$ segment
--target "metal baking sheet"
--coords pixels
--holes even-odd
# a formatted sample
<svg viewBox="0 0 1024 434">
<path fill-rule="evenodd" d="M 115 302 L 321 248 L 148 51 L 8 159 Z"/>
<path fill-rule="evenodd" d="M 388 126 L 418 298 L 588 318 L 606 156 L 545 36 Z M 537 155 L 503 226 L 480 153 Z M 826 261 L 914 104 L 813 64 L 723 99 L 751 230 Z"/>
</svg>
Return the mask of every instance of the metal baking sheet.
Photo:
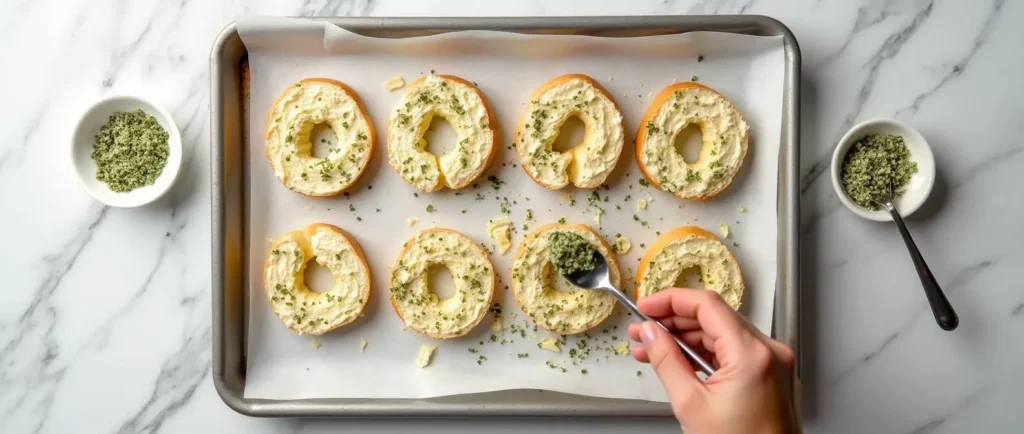
<svg viewBox="0 0 1024 434">
<path fill-rule="evenodd" d="M 315 399 L 277 400 L 244 398 L 247 324 L 248 217 L 247 98 L 244 86 L 246 50 L 233 23 L 216 38 L 211 55 L 211 152 L 213 235 L 212 293 L 213 299 L 213 376 L 216 389 L 227 405 L 240 413 L 256 416 L 280 417 L 399 416 L 409 417 L 482 416 L 671 416 L 667 403 L 599 398 L 543 391 L 517 390 L 422 399 Z M 400 38 L 464 30 L 495 30 L 525 33 L 576 34 L 612 37 L 631 37 L 703 31 L 716 31 L 765 36 L 783 36 L 786 66 L 778 177 L 778 265 L 773 336 L 798 350 L 799 327 L 798 308 L 799 296 L 798 275 L 799 196 L 798 191 L 800 50 L 791 32 L 780 22 L 764 16 L 681 16 L 673 17 L 505 18 L 322 18 L 348 30 L 370 36 Z"/>
</svg>

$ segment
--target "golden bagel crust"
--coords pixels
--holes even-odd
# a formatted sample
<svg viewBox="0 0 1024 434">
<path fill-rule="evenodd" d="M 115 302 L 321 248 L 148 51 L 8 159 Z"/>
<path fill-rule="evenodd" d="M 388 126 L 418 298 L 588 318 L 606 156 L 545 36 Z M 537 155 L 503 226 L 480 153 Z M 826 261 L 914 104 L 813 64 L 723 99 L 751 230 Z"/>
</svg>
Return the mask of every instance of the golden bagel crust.
<svg viewBox="0 0 1024 434">
<path fill-rule="evenodd" d="M 367 113 L 364 105 L 357 93 L 349 86 L 339 81 L 327 78 L 306 78 L 296 83 L 296 85 L 302 84 L 319 83 L 334 87 L 343 93 L 355 103 L 357 118 L 364 119 L 367 129 L 367 155 L 363 164 L 359 166 L 357 172 L 351 176 L 350 180 L 334 190 L 321 193 L 304 191 L 299 191 L 278 175 L 278 179 L 289 189 L 308 196 L 319 197 L 327 197 L 339 195 L 347 190 L 356 183 L 368 167 L 374 153 L 376 134 L 372 120 Z M 283 100 L 294 90 L 290 87 L 276 99 L 267 115 L 265 141 L 273 140 L 271 136 L 272 121 L 277 111 L 281 109 Z M 269 146 L 264 146 L 265 155 L 273 169 L 275 165 L 274 159 Z"/>
<path fill-rule="evenodd" d="M 740 157 L 735 169 L 725 175 L 725 181 L 713 190 L 690 196 L 679 196 L 685 199 L 703 201 L 716 195 L 730 185 L 732 180 L 741 167 L 747 152 L 749 137 L 746 131 L 742 115 L 729 100 L 712 88 L 693 82 L 680 82 L 668 86 L 658 93 L 647 109 L 642 119 L 636 135 L 635 157 L 638 165 L 645 178 L 659 189 L 675 194 L 667 189 L 657 177 L 651 174 L 650 170 L 644 162 L 644 152 L 647 145 L 649 132 L 646 126 L 652 122 L 665 105 L 675 98 L 675 93 L 690 90 L 709 92 L 720 97 L 729 108 L 739 119 L 744 129 L 742 133 Z"/>
<path fill-rule="evenodd" d="M 452 189 L 462 189 L 470 185 L 483 174 L 497 156 L 498 150 L 499 126 L 493 110 L 484 94 L 474 83 L 457 76 L 445 74 L 435 76 L 440 78 L 458 83 L 470 89 L 479 99 L 486 113 L 489 132 L 481 133 L 489 135 L 491 145 L 483 164 L 479 165 L 464 181 L 451 185 Z M 414 91 L 425 82 L 427 77 L 420 77 L 404 87 L 407 94 Z M 438 176 L 437 182 L 422 191 L 433 192 L 445 187 L 446 179 Z M 393 123 L 393 119 L 389 116 L 388 125 L 388 137 L 389 149 L 393 141 L 392 133 L 396 127 Z M 402 172 L 402 168 L 389 157 L 389 162 L 393 169 L 407 182 L 411 183 Z M 440 171 L 440 166 L 435 157 L 435 163 Z M 449 121 L 454 130 L 455 125 Z M 400 106 L 394 110 L 400 110 Z M 422 133 L 418 136 L 422 138 Z"/>
<path fill-rule="evenodd" d="M 371 272 L 363 251 L 357 241 L 347 232 L 336 226 L 324 223 L 314 223 L 302 229 L 286 233 L 273 242 L 263 267 L 264 289 L 275 315 L 292 330 L 302 334 L 320 335 L 347 324 L 361 316 L 372 293 Z M 304 285 L 303 273 L 308 262 L 317 258 L 312 246 L 312 238 L 321 229 L 342 237 L 351 248 L 365 277 L 360 283 L 365 292 L 359 295 L 354 315 L 346 317 L 327 319 L 324 315 L 330 314 L 329 311 L 318 316 L 317 312 L 330 308 L 331 303 L 341 302 L 341 294 L 333 290 L 318 294 Z M 283 291 L 276 287 L 274 272 L 274 262 L 279 259 L 277 255 L 288 254 L 280 250 L 283 244 L 295 242 L 302 251 L 302 264 L 291 276 L 297 284 Z M 296 316 L 300 314 L 304 302 L 308 303 L 305 307 L 308 311 L 303 321 L 296 322 Z M 294 304 L 289 309 L 284 309 L 277 303 L 290 301 Z"/>
<path fill-rule="evenodd" d="M 457 231 L 441 228 L 431 228 L 420 232 L 404 244 L 396 260 L 396 265 L 400 263 L 410 252 L 412 248 L 417 247 L 417 241 L 431 234 L 440 234 L 453 235 L 459 237 L 465 242 L 463 245 L 470 248 L 485 261 L 489 269 L 488 273 L 490 284 L 486 290 L 489 294 L 482 303 L 472 299 L 466 300 L 475 306 L 478 302 L 482 307 L 477 316 L 472 319 L 468 325 L 450 333 L 433 332 L 428 329 L 419 329 L 409 326 L 416 332 L 433 339 L 451 339 L 465 336 L 483 320 L 495 298 L 497 277 L 486 251 L 476 242 Z M 390 284 L 392 288 L 392 293 L 389 299 L 391 306 L 404 324 L 408 324 L 406 313 L 401 304 L 400 300 L 396 297 L 394 289 L 401 283 L 397 279 L 396 271 L 397 266 L 392 269 Z"/>
<path fill-rule="evenodd" d="M 653 243 L 640 260 L 635 278 L 634 293 L 634 298 L 638 300 L 643 297 L 651 294 L 644 294 L 642 286 L 649 270 L 649 267 L 656 258 L 665 248 L 678 241 L 691 237 L 695 237 L 721 247 L 725 254 L 724 258 L 725 264 L 706 261 L 700 261 L 702 275 L 707 276 L 709 272 L 704 268 L 720 267 L 735 267 L 735 277 L 739 284 L 729 290 L 736 294 L 734 302 L 726 301 L 734 309 L 738 309 L 745 289 L 742 278 L 742 273 L 735 258 L 714 234 L 695 226 L 684 226 L 675 228 L 664 233 Z M 705 276 L 704 282 L 707 289 L 722 293 L 722 288 L 715 288 L 715 283 L 709 282 Z M 677 273 L 686 265 L 680 265 L 679 270 L 672 270 Z M 661 288 L 654 291 L 659 291 L 665 288 Z"/>
<path fill-rule="evenodd" d="M 603 184 L 616 165 L 624 144 L 624 131 L 622 124 L 621 111 L 611 94 L 593 78 L 583 74 L 574 73 L 556 77 L 542 84 L 532 92 L 529 101 L 539 100 L 547 92 L 556 87 L 575 80 L 580 80 L 586 83 L 596 91 L 596 93 L 608 101 L 619 115 L 615 125 L 623 134 L 614 144 L 620 148 L 611 164 L 597 176 L 589 181 L 578 184 L 573 180 L 575 174 L 570 172 L 568 182 L 580 188 L 596 188 Z M 535 105 L 531 103 L 523 113 L 517 125 L 516 138 L 516 148 L 523 170 L 537 183 L 550 190 L 558 190 L 566 185 L 556 185 L 538 178 L 533 160 L 521 150 L 521 143 L 527 135 L 527 124 Z M 578 146 L 559 154 L 568 154 L 573 159 L 580 158 L 585 150 L 583 146 Z M 591 133 L 591 129 L 588 125 L 583 143 L 587 142 Z M 566 168 L 567 172 L 573 170 L 572 160 L 571 159 Z M 574 113 L 578 110 L 569 110 Z"/>
<path fill-rule="evenodd" d="M 544 312 L 534 310 L 535 308 L 543 310 L 541 306 L 535 306 L 524 298 L 528 289 L 516 276 L 520 272 L 526 274 L 526 270 L 516 272 L 519 267 L 526 266 L 523 262 L 527 260 L 528 252 L 537 245 L 542 237 L 553 231 L 588 232 L 597 242 L 593 245 L 607 261 L 611 280 L 614 285 L 619 286 L 621 279 L 621 274 L 615 256 L 607 242 L 595 231 L 589 226 L 585 224 L 547 224 L 539 227 L 525 237 L 517 248 L 513 268 L 512 290 L 516 302 L 524 312 L 539 326 L 554 332 L 562 334 L 576 334 L 586 332 L 599 324 L 612 314 L 616 301 L 614 296 L 602 291 L 592 291 L 580 289 L 571 296 L 565 297 L 586 297 L 585 306 L 596 306 L 603 303 L 603 310 L 593 309 L 594 315 L 588 321 L 577 327 L 571 328 L 561 328 L 555 323 L 549 325 L 543 317 Z M 563 293 L 550 287 L 549 282 L 540 282 L 546 287 L 541 290 L 544 300 Z M 536 265 L 542 268 L 553 267 L 550 262 Z M 543 274 L 545 270 L 538 270 Z"/>
</svg>

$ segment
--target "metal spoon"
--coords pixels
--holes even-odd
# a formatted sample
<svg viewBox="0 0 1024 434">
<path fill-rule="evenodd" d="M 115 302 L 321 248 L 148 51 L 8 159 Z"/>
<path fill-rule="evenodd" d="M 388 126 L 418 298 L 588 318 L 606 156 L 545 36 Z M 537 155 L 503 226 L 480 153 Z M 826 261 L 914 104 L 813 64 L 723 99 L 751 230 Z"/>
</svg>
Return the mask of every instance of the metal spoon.
<svg viewBox="0 0 1024 434">
<path fill-rule="evenodd" d="M 615 296 L 618 300 L 635 314 L 643 321 L 651 321 L 658 325 L 673 337 L 681 349 L 684 355 L 704 373 L 709 376 L 713 375 L 715 371 L 711 364 L 705 360 L 660 322 L 653 319 L 642 313 L 633 302 L 623 293 L 611 284 L 607 260 L 601 254 L 594 252 L 595 267 L 589 271 L 580 271 L 563 275 L 569 282 L 578 287 L 589 290 L 602 290 Z"/>
<path fill-rule="evenodd" d="M 947 331 L 952 331 L 958 327 L 959 318 L 935 279 L 912 238 L 899 213 L 893 201 L 892 186 L 890 182 L 887 197 L 872 200 L 875 204 L 888 211 L 896 225 L 906 245 L 922 284 L 935 319 L 940 328 Z"/>
</svg>

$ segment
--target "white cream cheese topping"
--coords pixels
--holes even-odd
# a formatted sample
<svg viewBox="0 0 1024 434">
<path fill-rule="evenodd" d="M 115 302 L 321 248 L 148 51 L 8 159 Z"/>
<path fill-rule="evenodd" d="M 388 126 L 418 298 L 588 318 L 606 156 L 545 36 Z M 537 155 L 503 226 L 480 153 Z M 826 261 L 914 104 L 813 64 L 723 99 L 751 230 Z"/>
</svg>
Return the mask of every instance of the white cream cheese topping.
<svg viewBox="0 0 1024 434">
<path fill-rule="evenodd" d="M 672 287 L 682 272 L 690 267 L 699 267 L 705 288 L 718 292 L 729 305 L 735 309 L 739 308 L 744 285 L 739 266 L 724 244 L 719 241 L 696 235 L 688 235 L 675 240 L 664 246 L 647 265 L 646 270 L 637 288 L 639 298 L 648 296 L 664 289 Z"/>
<path fill-rule="evenodd" d="M 456 189 L 462 188 L 469 184 L 485 170 L 495 144 L 495 135 L 485 101 L 477 89 L 460 81 L 438 75 L 430 75 L 409 85 L 402 99 L 392 112 L 388 128 L 388 158 L 391 165 L 405 181 L 424 191 L 430 192 L 445 187 Z M 427 151 L 427 141 L 423 138 L 435 114 L 444 117 L 457 135 L 456 146 L 440 156 L 436 156 Z"/>
<path fill-rule="evenodd" d="M 556 333 L 567 334 L 581 333 L 598 324 L 611 314 L 616 302 L 614 296 L 602 291 L 590 291 L 577 288 L 566 282 L 573 290 L 569 292 L 559 291 L 552 286 L 552 279 L 563 279 L 550 263 L 549 234 L 554 231 L 567 231 L 575 233 L 587 240 L 608 260 L 612 283 L 619 286 L 620 273 L 612 257 L 596 234 L 591 231 L 567 225 L 553 225 L 541 229 L 527 237 L 521 244 L 513 265 L 512 287 L 517 302 L 525 313 L 538 325 Z"/>
<path fill-rule="evenodd" d="M 603 183 L 615 166 L 624 144 L 624 132 L 621 114 L 613 101 L 588 81 L 578 78 L 574 78 L 550 87 L 530 102 L 516 138 L 516 150 L 526 171 L 536 180 L 549 189 L 561 189 L 570 183 L 583 188 L 594 188 Z M 585 126 L 585 136 L 580 144 L 565 152 L 559 152 L 551 149 L 561 127 L 571 116 L 578 116 Z"/>
<path fill-rule="evenodd" d="M 363 116 L 355 99 L 339 86 L 333 83 L 317 81 L 302 81 L 288 88 L 270 110 L 265 141 L 266 154 L 275 176 L 289 189 L 306 195 L 328 195 L 340 192 L 353 184 L 369 163 L 372 152 L 372 130 L 368 119 Z M 326 123 L 336 135 L 337 142 L 330 150 L 326 158 L 318 158 L 311 155 L 312 144 L 310 136 L 315 124 Z"/>
<path fill-rule="evenodd" d="M 353 321 L 361 315 L 370 290 L 370 278 L 368 270 L 353 246 L 343 235 L 325 228 L 318 228 L 308 244 L 301 231 L 290 232 L 279 239 L 268 256 L 264 273 L 264 285 L 272 310 L 288 327 L 300 333 L 318 335 Z M 306 262 L 314 257 L 318 263 L 330 271 L 335 280 L 331 289 L 321 293 L 310 290 L 303 282 Z"/>
<path fill-rule="evenodd" d="M 477 325 L 487 312 L 491 301 L 495 285 L 493 267 L 486 255 L 476 243 L 467 237 L 454 231 L 429 229 L 421 232 L 407 242 L 400 257 L 391 272 L 391 300 L 409 328 L 430 337 L 450 337 L 460 335 Z M 454 279 L 454 291 L 452 296 L 442 301 L 428 286 L 427 271 L 433 264 L 447 267 Z"/>
<path fill-rule="evenodd" d="M 748 127 L 739 112 L 726 98 L 711 90 L 689 88 L 675 91 L 673 96 L 667 99 L 649 122 L 641 127 L 646 129 L 647 135 L 643 142 L 640 156 L 642 166 L 662 189 L 682 198 L 702 197 L 716 194 L 727 186 L 740 168 L 744 158 Z M 700 127 L 702 136 L 702 147 L 698 161 L 691 163 L 686 162 L 674 146 L 676 136 L 692 123 L 696 123 Z"/>
</svg>

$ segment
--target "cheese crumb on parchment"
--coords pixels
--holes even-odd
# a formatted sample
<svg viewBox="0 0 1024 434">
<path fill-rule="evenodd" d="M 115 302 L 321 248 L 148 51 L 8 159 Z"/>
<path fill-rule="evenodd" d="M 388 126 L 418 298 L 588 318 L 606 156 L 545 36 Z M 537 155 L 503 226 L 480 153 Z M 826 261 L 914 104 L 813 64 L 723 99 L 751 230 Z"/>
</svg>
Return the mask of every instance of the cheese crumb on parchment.
<svg viewBox="0 0 1024 434">
<path fill-rule="evenodd" d="M 427 344 L 422 344 L 419 349 L 419 351 L 416 359 L 416 363 L 419 368 L 423 368 L 427 366 L 430 362 L 433 354 L 436 349 L 436 346 Z"/>
<path fill-rule="evenodd" d="M 629 251 L 631 247 L 631 243 L 629 239 L 624 236 L 618 235 L 614 241 L 613 250 L 616 254 L 620 255 L 624 255 Z"/>
<path fill-rule="evenodd" d="M 720 230 L 722 234 L 725 238 L 729 237 L 730 231 L 730 229 L 727 223 L 723 222 L 720 226 Z"/>
<path fill-rule="evenodd" d="M 384 84 L 385 89 L 389 91 L 394 91 L 400 89 L 405 86 L 405 82 L 403 76 L 397 76 L 392 78 L 385 81 Z"/>
<path fill-rule="evenodd" d="M 614 346 L 614 351 L 616 355 L 624 355 L 628 353 L 629 353 L 629 343 L 627 342 L 623 342 L 619 343 Z"/>
<path fill-rule="evenodd" d="M 558 341 L 554 338 L 549 338 L 541 341 L 539 345 L 540 348 L 546 350 L 554 352 L 560 352 L 560 348 L 558 345 Z"/>
<path fill-rule="evenodd" d="M 505 216 L 489 220 L 487 221 L 487 232 L 489 237 L 497 243 L 499 253 L 504 254 L 511 248 L 511 233 L 512 223 L 509 218 Z"/>
<path fill-rule="evenodd" d="M 313 349 L 319 349 L 321 345 L 320 342 L 314 339 L 311 341 L 311 345 Z"/>
<path fill-rule="evenodd" d="M 416 225 L 419 221 L 419 219 L 415 217 L 410 217 L 408 218 L 407 219 L 407 223 L 409 227 L 412 227 Z"/>
<path fill-rule="evenodd" d="M 361 353 L 365 353 L 365 350 L 368 344 L 368 341 L 364 338 L 360 338 L 360 351 Z"/>
<path fill-rule="evenodd" d="M 644 210 L 647 208 L 648 202 L 646 199 L 637 199 L 636 204 L 636 210 L 639 211 Z"/>
<path fill-rule="evenodd" d="M 495 317 L 492 323 L 491 327 L 493 334 L 498 335 L 498 336 L 503 335 L 504 330 L 502 321 L 502 317 Z"/>
</svg>

